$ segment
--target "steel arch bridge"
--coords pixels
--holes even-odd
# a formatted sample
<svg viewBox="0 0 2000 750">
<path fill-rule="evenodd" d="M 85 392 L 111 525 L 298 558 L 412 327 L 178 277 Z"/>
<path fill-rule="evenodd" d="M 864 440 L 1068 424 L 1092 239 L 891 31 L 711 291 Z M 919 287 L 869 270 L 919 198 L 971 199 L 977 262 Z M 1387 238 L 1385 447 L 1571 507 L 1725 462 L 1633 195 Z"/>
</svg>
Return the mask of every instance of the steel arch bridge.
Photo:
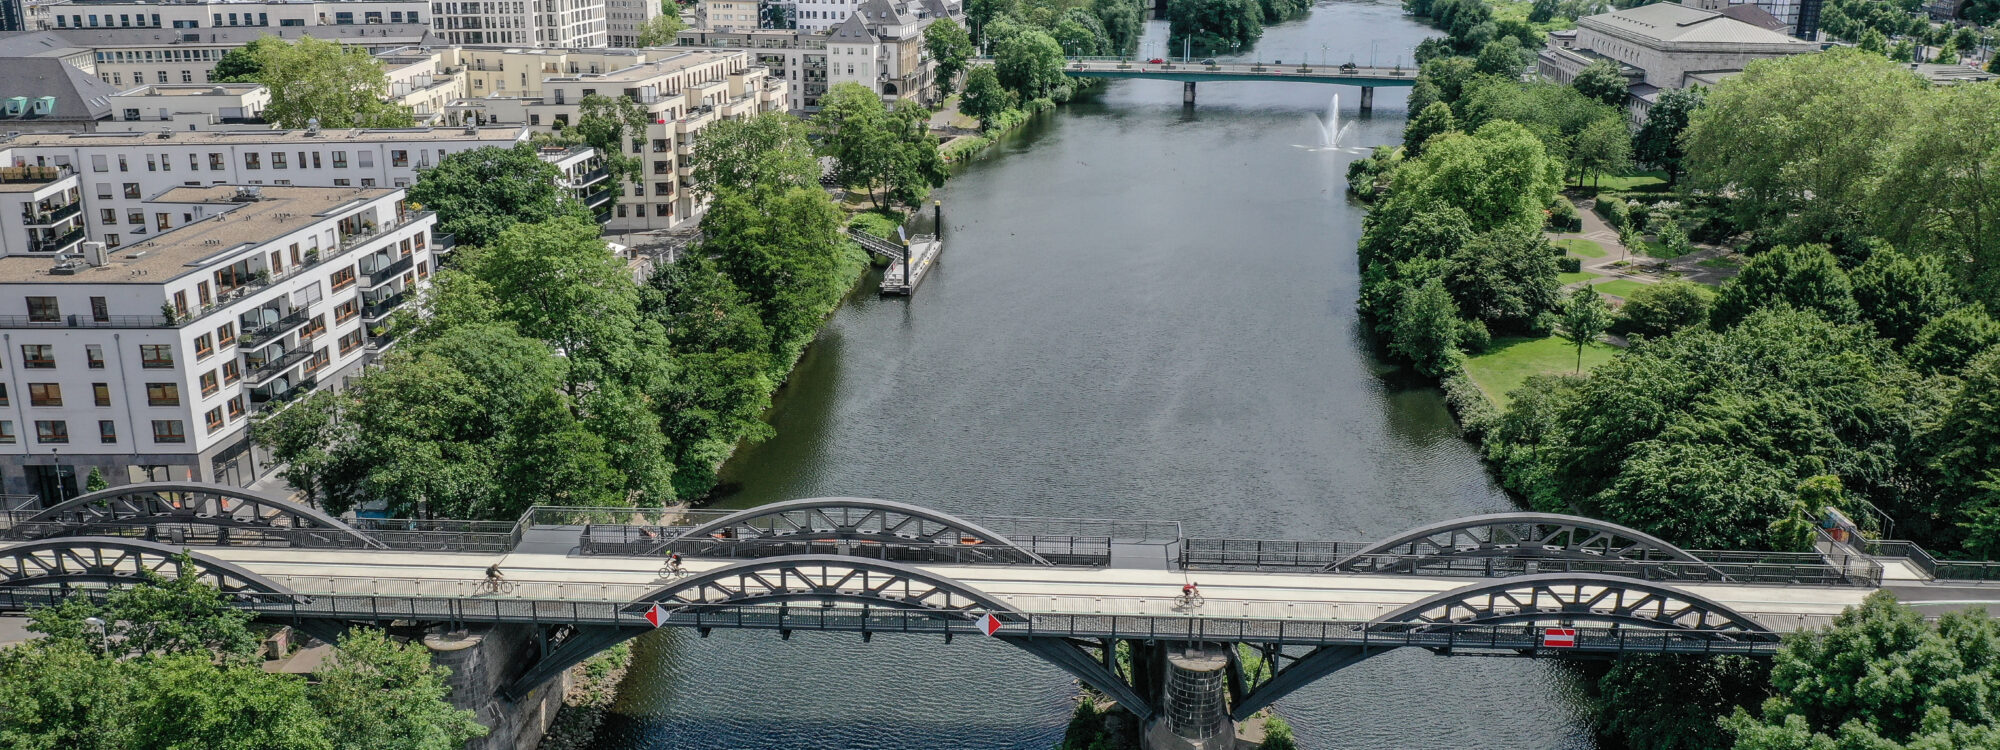
<svg viewBox="0 0 2000 750">
<path fill-rule="evenodd" d="M 179 540 L 194 538 L 225 544 L 246 541 L 317 547 L 353 547 L 383 549 L 387 546 L 321 511 L 264 493 L 222 485 L 182 482 L 155 482 L 128 484 L 78 496 L 42 510 L 1 532 L 0 538 L 33 539 L 78 535 L 136 535 L 156 541 L 164 531 Z"/>
<path fill-rule="evenodd" d="M 177 547 L 141 540 L 108 537 L 70 536 L 32 542 L 0 549 L 0 588 L 53 587 L 65 592 L 78 587 L 124 585 L 142 582 L 153 576 L 170 579 L 189 573 L 229 595 L 240 598 L 297 600 L 301 597 L 291 590 L 241 566 Z"/>
<path fill-rule="evenodd" d="M 1461 518 L 1417 528 L 1377 542 L 1326 565 L 1325 571 L 1366 573 L 1411 572 L 1427 562 L 1499 557 L 1642 562 L 1675 562 L 1707 567 L 1719 580 L 1727 577 L 1690 553 L 1650 534 L 1609 522 L 1577 516 L 1537 513 L 1501 513 Z"/>
<path fill-rule="evenodd" d="M 750 557 L 828 552 L 888 559 L 894 556 L 972 562 L 1052 564 L 1031 548 L 992 530 L 953 515 L 908 503 L 870 498 L 830 497 L 794 500 L 751 508 L 689 529 L 663 543 L 663 548 L 692 556 Z"/>
</svg>

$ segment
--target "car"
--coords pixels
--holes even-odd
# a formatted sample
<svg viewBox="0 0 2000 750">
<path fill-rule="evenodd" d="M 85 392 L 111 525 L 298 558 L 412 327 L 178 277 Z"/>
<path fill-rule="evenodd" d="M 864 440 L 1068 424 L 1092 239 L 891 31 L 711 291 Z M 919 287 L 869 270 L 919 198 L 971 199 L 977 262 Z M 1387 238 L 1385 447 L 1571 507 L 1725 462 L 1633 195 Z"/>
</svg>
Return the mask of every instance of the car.
<svg viewBox="0 0 2000 750">
<path fill-rule="evenodd" d="M 1217 62 L 1212 58 L 1202 60 L 1200 64 L 1207 66 L 1216 66 Z"/>
<path fill-rule="evenodd" d="M 1154 58 L 1147 60 L 1147 64 L 1164 64 L 1165 60 L 1161 58 Z"/>
</svg>

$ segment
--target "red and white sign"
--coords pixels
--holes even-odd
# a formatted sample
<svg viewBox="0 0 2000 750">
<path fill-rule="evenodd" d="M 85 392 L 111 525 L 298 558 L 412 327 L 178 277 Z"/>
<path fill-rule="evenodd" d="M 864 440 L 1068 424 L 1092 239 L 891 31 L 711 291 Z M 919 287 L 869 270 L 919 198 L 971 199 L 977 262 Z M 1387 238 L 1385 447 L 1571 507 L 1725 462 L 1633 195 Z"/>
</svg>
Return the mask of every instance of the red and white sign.
<svg viewBox="0 0 2000 750">
<path fill-rule="evenodd" d="M 976 622 L 977 627 L 986 635 L 990 637 L 995 635 L 1002 626 L 1001 621 L 990 612 L 981 616 Z"/>
<path fill-rule="evenodd" d="M 645 614 L 645 619 L 656 628 L 660 627 L 667 617 L 667 613 L 655 602 Z"/>
<path fill-rule="evenodd" d="M 1569 628 L 1546 628 L 1543 636 L 1542 645 L 1549 648 L 1574 648 L 1576 644 L 1576 630 Z"/>
</svg>

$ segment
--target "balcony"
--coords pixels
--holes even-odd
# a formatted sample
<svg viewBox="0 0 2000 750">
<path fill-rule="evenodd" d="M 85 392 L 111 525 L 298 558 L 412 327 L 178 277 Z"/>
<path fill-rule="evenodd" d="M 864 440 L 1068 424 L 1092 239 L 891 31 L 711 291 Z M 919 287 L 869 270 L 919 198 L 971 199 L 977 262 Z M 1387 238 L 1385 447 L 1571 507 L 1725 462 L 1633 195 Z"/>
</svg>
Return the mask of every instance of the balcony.
<svg viewBox="0 0 2000 750">
<path fill-rule="evenodd" d="M 296 307 L 287 315 L 253 327 L 245 325 L 239 338 L 238 346 L 247 349 L 281 337 L 304 324 L 310 316 L 310 305 Z"/>
<path fill-rule="evenodd" d="M 584 204 L 589 208 L 593 210 L 609 204 L 615 195 L 616 188 L 606 188 L 606 189 L 598 191 L 588 196 L 583 199 Z"/>
<path fill-rule="evenodd" d="M 317 377 L 307 376 L 281 390 L 267 393 L 260 393 L 254 390 L 250 394 L 250 410 L 253 414 L 282 406 L 312 392 L 317 384 Z"/>
<path fill-rule="evenodd" d="M 363 288 L 374 288 L 395 279 L 402 273 L 414 267 L 415 254 L 401 257 L 394 262 L 365 274 L 366 282 Z"/>
<path fill-rule="evenodd" d="M 361 315 L 364 321 L 368 323 L 376 322 L 385 317 L 399 307 L 407 296 L 408 292 L 399 292 L 395 294 L 366 305 L 362 309 Z"/>
<path fill-rule="evenodd" d="M 34 166 L 0 167 L 0 184 L 37 184 L 53 182 L 74 174 L 72 167 L 65 165 L 55 166 Z"/>
<path fill-rule="evenodd" d="M 264 384 L 277 376 L 311 357 L 312 353 L 309 348 L 302 347 L 285 353 L 276 358 L 257 363 L 245 360 L 249 370 L 246 374 L 246 382 L 254 387 Z"/>
<path fill-rule="evenodd" d="M 158 315 L 126 316 L 108 316 L 101 320 L 85 316 L 72 315 L 56 320 L 38 320 L 25 316 L 0 316 L 0 329 L 83 328 L 150 328 L 173 327 L 173 323 Z"/>
<path fill-rule="evenodd" d="M 603 165 L 591 170 L 576 178 L 572 182 L 572 187 L 576 187 L 580 188 L 595 184 L 604 180 L 609 176 L 607 168 Z"/>
<path fill-rule="evenodd" d="M 432 234 L 431 253 L 439 255 L 448 253 L 455 248 L 455 235 L 451 234 Z"/>
<path fill-rule="evenodd" d="M 56 238 L 31 240 L 29 244 L 29 251 L 35 253 L 53 253 L 64 252 L 73 248 L 85 238 L 85 230 L 80 226 Z"/>
<path fill-rule="evenodd" d="M 80 201 L 47 211 L 38 212 L 24 211 L 23 218 L 25 225 L 31 228 L 52 226 L 80 213 L 81 209 Z"/>
</svg>

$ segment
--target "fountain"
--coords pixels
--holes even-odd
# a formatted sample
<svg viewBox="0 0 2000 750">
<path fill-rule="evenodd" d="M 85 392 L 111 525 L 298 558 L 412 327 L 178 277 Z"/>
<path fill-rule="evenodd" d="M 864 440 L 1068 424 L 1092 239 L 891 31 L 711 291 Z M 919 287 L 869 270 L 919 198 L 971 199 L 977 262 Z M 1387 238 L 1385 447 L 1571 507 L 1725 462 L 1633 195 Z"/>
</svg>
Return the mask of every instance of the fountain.
<svg viewBox="0 0 2000 750">
<path fill-rule="evenodd" d="M 1342 134 L 1342 126 L 1339 116 L 1339 97 L 1336 92 L 1331 98 L 1325 119 L 1319 121 L 1321 140 L 1320 147 L 1324 149 L 1336 148 Z"/>
</svg>

